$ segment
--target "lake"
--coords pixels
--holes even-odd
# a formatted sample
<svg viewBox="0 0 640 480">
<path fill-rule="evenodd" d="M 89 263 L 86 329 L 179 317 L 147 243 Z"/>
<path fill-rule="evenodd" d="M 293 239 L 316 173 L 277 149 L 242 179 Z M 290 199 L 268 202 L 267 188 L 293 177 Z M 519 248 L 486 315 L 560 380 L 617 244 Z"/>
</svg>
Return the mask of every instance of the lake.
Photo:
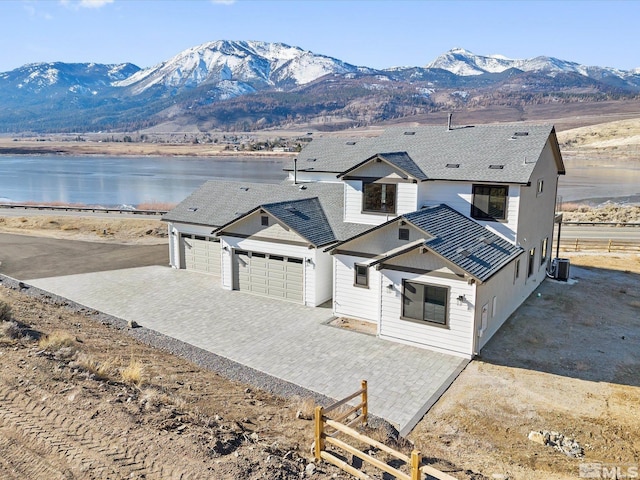
<svg viewBox="0 0 640 480">
<path fill-rule="evenodd" d="M 108 206 L 135 205 L 148 202 L 179 203 L 208 179 L 273 183 L 280 183 L 286 176 L 282 169 L 292 164 L 292 158 L 240 157 L 143 157 L 67 156 L 46 155 L 40 156 L 0 156 L 0 202 L 58 202 Z M 590 165 L 565 159 L 568 175 L 560 177 L 558 193 L 564 202 L 580 200 L 590 200 L 597 204 L 609 200 L 622 203 L 640 203 L 640 163 L 634 162 L 606 167 Z"/>
<path fill-rule="evenodd" d="M 0 156 L 0 202 L 58 202 L 108 206 L 133 205 L 148 202 L 178 203 L 209 179 L 271 183 L 279 183 L 286 178 L 283 168 L 293 161 L 289 158 L 255 157 L 134 157 L 27 155 L 13 156 Z"/>
</svg>

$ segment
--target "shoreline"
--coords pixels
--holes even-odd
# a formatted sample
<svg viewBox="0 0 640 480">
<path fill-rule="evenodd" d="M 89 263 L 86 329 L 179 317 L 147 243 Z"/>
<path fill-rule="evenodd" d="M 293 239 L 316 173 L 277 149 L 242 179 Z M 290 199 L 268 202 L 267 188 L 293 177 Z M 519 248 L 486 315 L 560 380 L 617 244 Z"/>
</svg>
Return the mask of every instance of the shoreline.
<svg viewBox="0 0 640 480">
<path fill-rule="evenodd" d="M 199 157 L 203 158 L 222 157 L 285 158 L 297 156 L 298 152 L 238 150 L 230 150 L 210 145 L 196 144 L 171 144 L 111 142 L 85 142 L 68 144 L 72 142 L 48 142 L 44 145 L 40 142 L 31 142 L 27 145 L 15 145 L 14 142 L 0 141 L 0 156 L 69 156 L 92 157 L 97 156 L 120 157 Z"/>
</svg>

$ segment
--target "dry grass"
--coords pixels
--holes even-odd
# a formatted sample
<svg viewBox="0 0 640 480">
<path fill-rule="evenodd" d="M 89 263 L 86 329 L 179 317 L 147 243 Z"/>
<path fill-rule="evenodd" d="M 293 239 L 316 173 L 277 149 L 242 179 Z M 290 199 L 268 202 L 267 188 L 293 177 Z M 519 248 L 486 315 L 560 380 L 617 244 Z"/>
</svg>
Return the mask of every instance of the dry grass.
<svg viewBox="0 0 640 480">
<path fill-rule="evenodd" d="M 71 238 L 81 240 L 106 242 L 158 244 L 166 242 L 167 231 L 165 223 L 158 219 L 118 218 L 103 218 L 72 216 L 37 215 L 25 217 L 0 217 L 0 232 L 27 234 L 60 238 Z"/>
<path fill-rule="evenodd" d="M 4 322 L 8 322 L 12 320 L 12 310 L 10 305 L 5 302 L 1 300 L 0 301 L 0 321 Z"/>
<path fill-rule="evenodd" d="M 300 419 L 306 420 L 310 420 L 314 418 L 315 412 L 315 408 L 316 404 L 314 400 L 310 397 L 306 397 L 300 399 L 296 409 L 296 417 Z"/>
<path fill-rule="evenodd" d="M 173 209 L 178 204 L 174 203 L 155 201 L 150 201 L 148 202 L 144 202 L 135 206 L 139 210 L 163 211 L 168 211 Z"/>
<path fill-rule="evenodd" d="M 115 361 L 107 361 L 101 362 L 90 356 L 82 353 L 75 362 L 77 366 L 88 374 L 93 376 L 99 380 L 107 380 L 112 379 L 116 370 Z"/>
<path fill-rule="evenodd" d="M 14 340 L 18 339 L 22 337 L 22 332 L 18 324 L 14 321 L 7 321 L 0 324 L 0 337 L 9 340 Z"/>
<path fill-rule="evenodd" d="M 43 337 L 39 340 L 38 345 L 41 349 L 51 352 L 56 352 L 64 348 L 68 348 L 75 349 L 77 339 L 66 332 L 62 331 L 57 331 Z"/>
<path fill-rule="evenodd" d="M 598 207 L 589 207 L 591 206 L 575 203 L 566 203 L 561 205 L 560 209 L 563 213 L 563 221 L 570 221 L 599 222 L 612 222 L 629 223 L 640 222 L 640 206 L 605 205 Z"/>
<path fill-rule="evenodd" d="M 138 386 L 142 384 L 143 380 L 144 368 L 141 362 L 137 360 L 131 359 L 130 363 L 120 371 L 121 380 L 127 384 Z"/>
</svg>

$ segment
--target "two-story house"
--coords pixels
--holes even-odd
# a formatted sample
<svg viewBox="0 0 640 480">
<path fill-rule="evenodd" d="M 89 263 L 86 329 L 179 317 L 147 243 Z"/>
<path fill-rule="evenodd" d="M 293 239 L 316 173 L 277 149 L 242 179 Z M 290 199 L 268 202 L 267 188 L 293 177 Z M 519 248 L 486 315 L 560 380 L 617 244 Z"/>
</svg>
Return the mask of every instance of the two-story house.
<svg viewBox="0 0 640 480">
<path fill-rule="evenodd" d="M 545 277 L 550 254 L 558 175 L 565 172 L 554 129 L 550 126 L 487 125 L 452 128 L 436 126 L 387 129 L 381 136 L 355 139 L 315 138 L 297 157 L 289 172 L 289 182 L 273 185 L 209 181 L 163 218 L 169 222 L 171 264 L 177 268 L 188 268 L 212 273 L 224 288 L 241 290 L 316 306 L 332 299 L 334 315 L 375 322 L 379 337 L 464 356 L 473 357 Z"/>
</svg>

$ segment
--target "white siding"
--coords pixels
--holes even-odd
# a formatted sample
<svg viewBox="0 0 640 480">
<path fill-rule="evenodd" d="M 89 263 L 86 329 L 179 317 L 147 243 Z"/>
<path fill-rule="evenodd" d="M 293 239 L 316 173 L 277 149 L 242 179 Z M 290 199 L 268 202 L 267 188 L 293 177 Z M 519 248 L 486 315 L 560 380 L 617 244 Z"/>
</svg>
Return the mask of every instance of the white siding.
<svg viewBox="0 0 640 480">
<path fill-rule="evenodd" d="M 309 251 L 309 253 L 316 252 L 311 264 L 306 264 L 307 272 L 311 273 L 315 271 L 315 305 L 319 305 L 331 299 L 333 292 L 333 256 L 319 249 Z"/>
<path fill-rule="evenodd" d="M 398 183 L 397 187 L 396 210 L 396 214 L 375 214 L 362 212 L 362 181 L 358 180 L 347 180 L 345 183 L 345 222 L 379 225 L 399 215 L 417 210 L 417 194 L 418 186 L 414 183 Z"/>
<path fill-rule="evenodd" d="M 424 232 L 416 228 L 409 224 L 401 225 L 399 220 L 377 230 L 350 241 L 340 246 L 338 250 L 343 250 L 353 252 L 357 252 L 361 254 L 378 255 L 408 244 L 417 240 L 431 238 L 426 236 Z M 399 240 L 399 228 L 404 228 L 409 230 L 409 240 Z"/>
<path fill-rule="evenodd" d="M 418 189 L 417 198 L 418 207 L 446 204 L 455 210 L 466 216 L 471 218 L 471 207 L 473 199 L 472 188 L 473 182 L 444 182 L 435 181 L 431 182 L 421 182 Z M 515 244 L 520 206 L 520 185 L 509 185 L 509 196 L 507 206 L 507 218 L 505 222 L 477 221 L 482 225 L 498 235 Z"/>
<path fill-rule="evenodd" d="M 360 177 L 383 178 L 387 178 L 391 180 L 408 179 L 407 175 L 402 172 L 398 169 L 385 162 L 380 162 L 372 161 L 350 172 L 348 175 Z"/>
<path fill-rule="evenodd" d="M 262 214 L 257 211 L 234 224 L 223 231 L 226 233 L 244 235 L 248 235 L 267 240 L 282 240 L 287 241 L 309 243 L 285 225 L 280 224 L 274 217 L 265 213 Z M 269 225 L 264 227 L 261 223 L 261 219 L 264 215 L 268 218 Z"/>
<path fill-rule="evenodd" d="M 437 351 L 471 358 L 473 351 L 473 330 L 475 303 L 475 285 L 469 285 L 466 281 L 390 270 L 382 270 L 381 309 L 381 318 L 379 327 L 380 337 L 431 349 Z M 448 324 L 446 328 L 402 319 L 402 290 L 403 280 L 407 280 L 430 284 L 449 288 L 448 311 Z M 465 297 L 461 302 L 456 298 L 461 295 Z M 392 289 L 388 288 L 390 284 L 394 285 Z"/>
<path fill-rule="evenodd" d="M 338 173 L 328 172 L 309 172 L 297 171 L 297 183 L 303 183 L 307 182 L 311 183 L 315 182 L 338 183 L 342 183 L 337 177 Z M 294 177 L 293 172 L 288 172 L 288 179 L 293 183 Z"/>
<path fill-rule="evenodd" d="M 493 276 L 486 282 L 476 286 L 477 296 L 476 315 L 477 321 L 475 334 L 477 338 L 475 353 L 479 353 L 481 349 L 498 330 L 515 310 L 521 305 L 537 286 L 538 282 L 526 281 L 526 269 L 527 253 L 520 256 L 521 261 L 519 278 L 515 279 L 515 260 L 510 263 Z M 482 305 L 489 305 L 487 329 L 479 337 Z M 496 297 L 496 311 L 493 310 L 493 297 Z"/>
<path fill-rule="evenodd" d="M 380 274 L 373 268 L 369 268 L 369 288 L 354 286 L 354 263 L 364 263 L 369 259 L 360 257 L 336 254 L 334 262 L 334 280 L 335 284 L 333 301 L 334 305 L 334 315 L 339 316 L 346 316 L 378 323 L 379 314 Z"/>
<path fill-rule="evenodd" d="M 548 255 L 551 255 L 557 187 L 557 169 L 550 144 L 548 141 L 531 175 L 531 186 L 522 187 L 521 209 L 519 219 L 517 242 L 527 251 L 531 248 L 535 248 L 535 272 L 530 281 L 539 283 L 545 279 L 545 265 L 541 265 L 541 242 L 544 238 L 548 238 Z M 541 178 L 544 182 L 544 188 L 541 194 L 537 195 L 537 182 Z M 526 260 L 524 260 L 524 268 L 526 276 Z"/>
</svg>

